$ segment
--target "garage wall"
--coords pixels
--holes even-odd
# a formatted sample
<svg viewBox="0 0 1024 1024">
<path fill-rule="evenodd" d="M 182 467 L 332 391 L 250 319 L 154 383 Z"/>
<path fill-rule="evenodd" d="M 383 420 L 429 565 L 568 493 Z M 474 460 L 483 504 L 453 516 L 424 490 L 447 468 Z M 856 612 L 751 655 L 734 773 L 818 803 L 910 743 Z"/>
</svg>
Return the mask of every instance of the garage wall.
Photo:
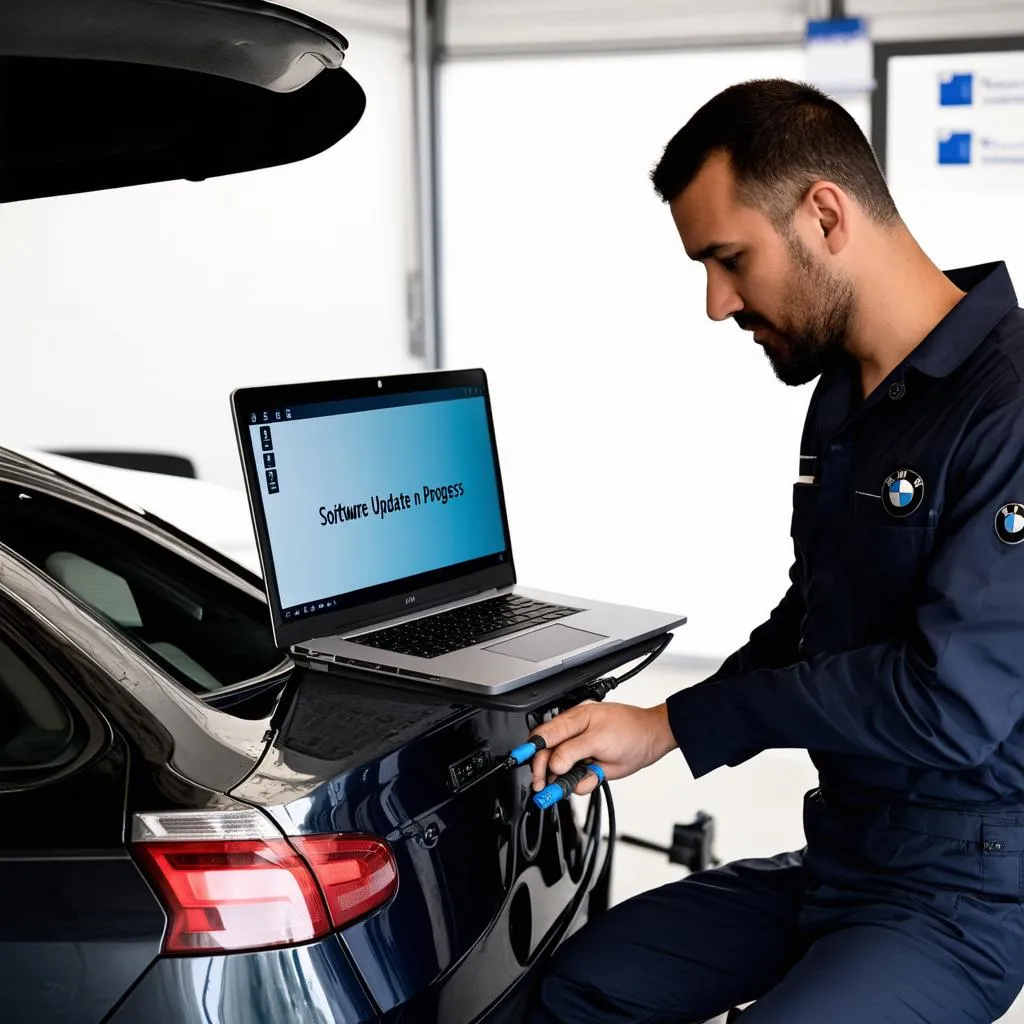
<svg viewBox="0 0 1024 1024">
<path fill-rule="evenodd" d="M 538 585 L 681 611 L 691 617 L 673 650 L 718 658 L 739 645 L 782 595 L 791 554 L 788 527 L 799 434 L 810 389 L 789 390 L 776 382 L 760 351 L 733 324 L 711 324 L 704 315 L 704 272 L 686 259 L 666 212 L 645 178 L 669 137 L 706 99 L 731 82 L 762 76 L 804 77 L 804 56 L 798 45 L 611 55 L 455 59 L 444 68 L 442 100 L 442 192 L 444 359 L 448 366 L 483 364 L 491 374 L 512 526 L 521 576 Z M 937 197 L 901 179 L 895 193 L 911 227 L 942 266 L 1002 257 L 1020 263 L 994 219 L 977 218 L 978 196 Z M 965 4 L 944 0 L 927 11 L 915 0 L 903 0 L 886 15 L 873 0 L 860 4 L 893 34 L 943 35 L 962 25 Z M 974 32 L 999 31 L 1024 12 L 997 2 L 973 10 Z M 866 131 L 870 128 L 867 101 L 847 103 Z M 564 15 L 573 0 L 559 0 Z"/>
<path fill-rule="evenodd" d="M 691 618 L 672 650 L 689 654 L 729 652 L 782 596 L 791 555 L 788 537 L 791 492 L 809 389 L 788 389 L 776 381 L 761 351 L 733 323 L 713 324 L 704 316 L 704 270 L 686 258 L 668 214 L 646 177 L 667 141 L 697 107 L 726 85 L 751 76 L 802 76 L 804 55 L 798 47 L 644 55 L 453 62 L 444 71 L 442 99 L 442 206 L 445 364 L 483 365 L 490 377 L 519 577 L 533 585 L 679 611 Z"/>
<path fill-rule="evenodd" d="M 401 36 L 353 28 L 347 65 L 369 94 L 367 114 L 352 135 L 324 154 L 294 165 L 196 184 L 181 182 L 0 206 L 0 307 L 2 311 L 0 442 L 30 446 L 133 447 L 177 452 L 193 457 L 205 479 L 242 486 L 228 412 L 228 393 L 236 386 L 294 379 L 404 371 L 419 366 L 407 356 L 405 273 L 411 254 L 411 107 L 407 45 Z"/>
</svg>

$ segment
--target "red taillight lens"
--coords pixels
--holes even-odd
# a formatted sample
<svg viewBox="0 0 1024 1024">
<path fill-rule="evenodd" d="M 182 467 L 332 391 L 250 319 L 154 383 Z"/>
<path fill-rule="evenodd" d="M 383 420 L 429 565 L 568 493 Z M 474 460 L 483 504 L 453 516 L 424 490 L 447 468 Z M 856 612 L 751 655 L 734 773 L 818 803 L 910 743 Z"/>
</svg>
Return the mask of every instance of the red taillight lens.
<svg viewBox="0 0 1024 1024">
<path fill-rule="evenodd" d="M 293 837 L 292 842 L 310 864 L 326 898 L 332 925 L 336 928 L 346 925 L 389 900 L 397 888 L 397 869 L 389 847 L 379 840 L 367 837 L 339 836 L 323 836 Z"/>
<path fill-rule="evenodd" d="M 166 952 L 181 953 L 217 950 L 235 950 L 301 943 L 328 933 L 330 927 L 322 895 L 304 860 L 282 839 L 161 841 L 136 844 L 135 849 L 164 895 L 170 915 L 170 925 L 165 942 Z"/>
<path fill-rule="evenodd" d="M 355 920 L 387 901 L 397 889 L 397 870 L 389 847 L 381 840 L 363 836 L 318 835 L 285 840 L 264 814 L 253 808 L 135 814 L 133 822 L 133 846 L 141 863 L 163 895 L 171 920 L 164 946 L 166 953 L 240 950 L 296 944 L 314 939 Z"/>
</svg>

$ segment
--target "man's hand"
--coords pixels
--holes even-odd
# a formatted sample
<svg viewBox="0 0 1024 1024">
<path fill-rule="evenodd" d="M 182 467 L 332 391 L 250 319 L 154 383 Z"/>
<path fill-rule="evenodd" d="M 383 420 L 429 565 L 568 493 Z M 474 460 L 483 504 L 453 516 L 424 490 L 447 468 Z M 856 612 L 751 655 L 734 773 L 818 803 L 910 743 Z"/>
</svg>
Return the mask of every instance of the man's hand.
<svg viewBox="0 0 1024 1024">
<path fill-rule="evenodd" d="M 547 748 L 537 752 L 532 761 L 533 790 L 540 791 L 550 778 L 565 773 L 578 761 L 589 758 L 597 762 L 609 780 L 625 777 L 656 761 L 677 746 L 669 725 L 667 708 L 664 704 L 647 709 L 616 703 L 607 704 L 588 702 L 574 707 L 535 729 L 530 735 L 542 735 Z M 596 777 L 590 772 L 575 789 L 576 794 L 584 795 L 594 790 L 598 784 Z"/>
</svg>

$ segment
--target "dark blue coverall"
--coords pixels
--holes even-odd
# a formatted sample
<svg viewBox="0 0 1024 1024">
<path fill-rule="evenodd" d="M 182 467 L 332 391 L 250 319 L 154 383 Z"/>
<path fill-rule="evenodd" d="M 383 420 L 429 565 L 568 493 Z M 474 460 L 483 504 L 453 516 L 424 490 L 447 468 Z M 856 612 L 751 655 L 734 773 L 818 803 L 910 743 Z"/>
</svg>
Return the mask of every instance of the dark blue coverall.
<svg viewBox="0 0 1024 1024">
<path fill-rule="evenodd" d="M 805 849 L 701 872 L 618 905 L 574 936 L 557 955 L 542 986 L 534 1022 L 697 1022 L 753 999 L 742 1024 L 988 1024 L 1004 1012 L 1024 983 L 1024 318 L 1003 263 L 948 273 L 967 295 L 869 397 L 863 399 L 858 365 L 851 359 L 821 376 L 811 400 L 802 441 L 800 480 L 794 487 L 792 586 L 770 617 L 711 679 L 673 695 L 667 703 L 672 730 L 695 777 L 745 761 L 768 748 L 808 748 L 821 782 L 805 799 Z"/>
</svg>

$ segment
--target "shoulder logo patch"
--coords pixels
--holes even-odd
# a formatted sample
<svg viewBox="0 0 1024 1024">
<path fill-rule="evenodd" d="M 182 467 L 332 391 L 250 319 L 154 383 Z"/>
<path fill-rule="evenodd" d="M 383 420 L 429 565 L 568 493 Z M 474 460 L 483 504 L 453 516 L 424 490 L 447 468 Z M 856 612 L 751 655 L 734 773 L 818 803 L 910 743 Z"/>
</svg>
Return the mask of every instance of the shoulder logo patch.
<svg viewBox="0 0 1024 1024">
<path fill-rule="evenodd" d="M 897 470 L 885 479 L 882 489 L 883 506 L 890 515 L 896 518 L 903 518 L 913 513 L 922 503 L 924 496 L 924 482 L 922 477 L 911 469 L 902 468 Z"/>
<path fill-rule="evenodd" d="M 1003 506 L 997 513 L 995 519 L 995 528 L 998 538 L 1005 543 L 1014 545 L 1024 542 L 1024 504 L 1012 502 Z"/>
</svg>

